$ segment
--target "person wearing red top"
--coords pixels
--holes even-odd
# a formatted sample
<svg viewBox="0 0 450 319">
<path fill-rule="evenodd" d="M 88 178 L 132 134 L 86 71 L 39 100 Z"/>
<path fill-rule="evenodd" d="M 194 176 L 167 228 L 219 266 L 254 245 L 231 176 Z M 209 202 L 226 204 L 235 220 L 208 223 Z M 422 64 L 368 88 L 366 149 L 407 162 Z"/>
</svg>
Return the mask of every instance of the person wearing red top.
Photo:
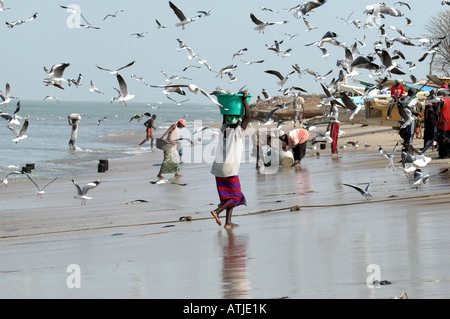
<svg viewBox="0 0 450 319">
<path fill-rule="evenodd" d="M 399 103 L 400 99 L 405 95 L 405 90 L 403 86 L 402 84 L 401 86 L 400 80 L 395 80 L 395 84 L 394 85 L 391 89 L 391 94 L 392 100 L 390 103 L 390 104 L 387 115 L 387 119 L 389 119 L 391 115 L 392 110 L 394 105 L 398 105 L 399 108 L 398 101 Z"/>
<path fill-rule="evenodd" d="M 438 107 L 438 121 L 436 126 L 438 133 L 437 141 L 438 145 L 439 158 L 450 158 L 450 97 L 444 97 Z"/>
</svg>

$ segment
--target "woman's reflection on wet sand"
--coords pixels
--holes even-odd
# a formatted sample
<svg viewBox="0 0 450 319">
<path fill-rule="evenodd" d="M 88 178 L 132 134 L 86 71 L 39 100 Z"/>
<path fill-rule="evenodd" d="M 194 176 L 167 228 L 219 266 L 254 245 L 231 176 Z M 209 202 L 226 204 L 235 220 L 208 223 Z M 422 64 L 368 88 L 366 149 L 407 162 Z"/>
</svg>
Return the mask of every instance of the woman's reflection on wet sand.
<svg viewBox="0 0 450 319">
<path fill-rule="evenodd" d="M 250 293 L 250 283 L 247 278 L 247 271 L 246 260 L 248 259 L 247 254 L 247 236 L 239 235 L 234 234 L 232 229 L 230 230 L 221 230 L 218 234 L 219 239 L 221 242 L 222 248 L 223 270 L 222 268 L 223 291 L 223 298 L 251 298 Z"/>
</svg>

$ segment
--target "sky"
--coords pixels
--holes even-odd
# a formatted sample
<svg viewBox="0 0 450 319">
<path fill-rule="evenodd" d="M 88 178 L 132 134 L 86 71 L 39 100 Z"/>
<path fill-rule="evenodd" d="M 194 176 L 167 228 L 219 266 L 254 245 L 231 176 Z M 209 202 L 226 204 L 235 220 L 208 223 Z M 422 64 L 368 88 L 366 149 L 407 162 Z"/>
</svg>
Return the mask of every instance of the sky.
<svg viewBox="0 0 450 319">
<path fill-rule="evenodd" d="M 160 88 L 150 87 L 130 76 L 142 77 L 148 85 L 167 85 L 163 71 L 170 76 L 181 76 L 189 79 L 171 80 L 175 84 L 194 84 L 210 93 L 217 87 L 234 92 L 245 86 L 254 101 L 264 87 L 272 96 L 280 94 L 276 76 L 263 72 L 272 69 L 286 75 L 293 70 L 292 65 L 297 64 L 303 69 L 309 68 L 323 75 L 332 69 L 334 71 L 323 80 L 326 85 L 340 72 L 335 62 L 344 57 L 344 49 L 327 43 L 323 45 L 330 55 L 324 59 L 316 45 L 304 46 L 320 39 L 328 30 L 338 34 L 337 40 L 351 46 L 357 39 L 362 40 L 366 34 L 366 44 L 364 48 L 358 45 L 361 55 L 372 54 L 374 42 L 381 39 L 378 30 L 374 28 L 357 28 L 353 25 L 348 25 L 338 17 L 361 20 L 362 25 L 372 17 L 364 14 L 366 6 L 377 2 L 372 0 L 329 0 L 306 17 L 316 29 L 307 32 L 303 19 L 297 19 L 287 9 L 300 5 L 303 1 L 257 0 L 236 1 L 173 0 L 174 4 L 188 17 L 197 16 L 199 11 L 210 11 L 210 15 L 200 18 L 189 24 L 183 29 L 174 25 L 179 21 L 166 0 L 130 0 L 126 1 L 106 0 L 87 1 L 41 0 L 3 0 L 8 9 L 0 13 L 0 36 L 2 40 L 0 79 L 0 88 L 4 90 L 7 81 L 11 87 L 11 95 L 22 100 L 42 100 L 48 95 L 54 95 L 64 101 L 108 101 L 118 95 L 113 88 L 118 86 L 116 77 L 96 67 L 115 69 L 134 61 L 134 65 L 119 72 L 128 84 L 129 93 L 136 95 L 132 102 L 146 104 L 168 101 Z M 390 29 L 391 25 L 402 28 L 410 38 L 421 37 L 427 33 L 424 27 L 436 13 L 449 9 L 441 5 L 441 0 L 417 1 L 408 1 L 412 10 L 393 1 L 384 1 L 405 13 L 403 17 L 386 16 L 382 21 L 386 27 L 387 38 L 391 39 L 399 36 L 396 30 Z M 397 49 L 404 53 L 406 60 L 399 60 L 402 70 L 407 73 L 402 79 L 409 80 L 409 73 L 420 79 L 425 78 L 429 69 L 429 58 L 422 63 L 416 62 L 426 50 L 420 46 L 408 47 L 396 42 L 390 51 Z M 63 84 L 64 90 L 51 86 L 46 87 L 43 81 L 46 75 L 43 68 L 65 62 L 71 63 L 64 73 L 65 78 L 76 78 L 82 73 L 82 85 L 78 87 Z M 293 73 L 283 87 L 299 86 L 311 93 L 323 94 L 320 84 L 309 73 L 301 76 Z M 86 29 L 77 27 L 77 21 L 85 22 L 59 6 L 69 6 L 76 5 L 89 23 L 101 29 Z M 172 98 L 178 101 L 186 99 L 199 104 L 212 104 L 205 96 L 187 92 L 186 96 L 171 94 Z M 287 23 L 268 26 L 263 34 L 253 29 L 257 26 L 250 20 L 250 12 L 262 21 L 271 22 L 287 21 Z M 283 57 L 267 49 L 275 40 L 282 41 L 281 50 L 291 49 L 291 56 Z M 237 65 L 233 74 L 238 79 L 230 84 L 228 75 L 221 77 L 216 72 L 229 65 Z M 178 39 L 183 40 L 199 57 L 189 60 L 187 50 L 178 51 Z M 5 23 L 28 18 L 37 12 L 39 16 L 35 19 L 9 29 Z M 373 82 L 367 70 L 362 69 L 356 79 Z M 91 79 L 104 94 L 90 93 L 89 88 Z M 206 59 L 215 73 L 198 63 L 198 59 Z M 417 63 L 417 68 L 408 73 L 407 60 Z M 139 32 L 149 32 L 141 39 L 130 35 Z M 261 64 L 248 65 L 244 62 L 264 60 Z M 232 56 L 242 48 L 248 49 L 240 56 Z M 188 64 L 201 67 L 182 71 Z M 406 26 L 406 17 L 412 19 L 413 26 Z M 157 29 L 156 19 L 167 28 Z M 289 39 L 286 33 L 297 34 L 293 39 Z M 277 12 L 262 10 L 261 6 L 273 9 Z M 115 17 L 105 17 L 120 10 Z M 378 57 L 375 62 L 380 65 Z"/>
</svg>

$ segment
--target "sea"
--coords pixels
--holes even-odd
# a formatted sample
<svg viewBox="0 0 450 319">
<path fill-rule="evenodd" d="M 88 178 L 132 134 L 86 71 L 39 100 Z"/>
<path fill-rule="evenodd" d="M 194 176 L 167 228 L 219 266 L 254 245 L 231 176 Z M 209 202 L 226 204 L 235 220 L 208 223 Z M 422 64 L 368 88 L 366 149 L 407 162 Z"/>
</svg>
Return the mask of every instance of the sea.
<svg viewBox="0 0 450 319">
<path fill-rule="evenodd" d="M 217 106 L 213 105 L 203 105 L 184 103 L 180 105 L 170 102 L 140 103 L 127 103 L 127 107 L 121 103 L 73 101 L 57 101 L 48 99 L 43 101 L 20 101 L 21 108 L 17 115 L 21 116 L 19 130 L 26 118 L 30 122 L 26 133 L 29 137 L 16 143 L 12 141 L 15 137 L 6 125 L 7 121 L 1 118 L 5 125 L 0 125 L 0 179 L 5 177 L 11 171 L 20 170 L 28 164 L 34 164 L 33 175 L 50 178 L 56 176 L 77 176 L 86 171 L 86 166 L 92 167 L 93 162 L 97 162 L 101 159 L 111 159 L 132 156 L 140 152 L 136 148 L 137 144 L 145 138 L 145 128 L 143 124 L 147 119 L 129 121 L 136 114 L 147 112 L 158 115 L 155 124 L 157 131 L 156 136 L 160 136 L 168 128 L 180 118 L 184 118 L 187 122 L 186 128 L 194 129 L 194 121 L 198 126 L 202 123 L 216 123 L 221 121 L 222 117 Z M 68 123 L 68 116 L 73 113 L 79 113 L 81 117 L 76 144 L 77 150 L 70 150 L 68 143 L 70 139 L 72 127 Z M 136 132 L 136 143 L 131 145 L 119 138 Z M 2 107 L 0 111 L 11 114 L 15 111 L 17 102 L 13 100 L 7 107 Z M 148 142 L 141 149 L 151 147 Z"/>
</svg>

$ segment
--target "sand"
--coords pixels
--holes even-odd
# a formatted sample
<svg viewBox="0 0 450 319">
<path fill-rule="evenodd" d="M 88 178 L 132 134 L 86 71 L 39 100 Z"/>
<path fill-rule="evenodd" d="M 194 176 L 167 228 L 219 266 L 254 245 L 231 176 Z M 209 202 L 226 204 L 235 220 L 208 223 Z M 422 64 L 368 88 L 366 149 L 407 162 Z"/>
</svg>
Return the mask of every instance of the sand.
<svg viewBox="0 0 450 319">
<path fill-rule="evenodd" d="M 411 181 L 399 169 L 392 171 L 386 168 L 387 160 L 378 153 L 378 144 L 389 151 L 400 140 L 396 131 L 386 127 L 367 127 L 342 123 L 343 134 L 338 144 L 348 146 L 339 150 L 339 158 L 332 158 L 329 146 L 324 150 L 308 150 L 300 168 L 279 169 L 275 174 L 255 170 L 255 163 L 242 163 L 239 176 L 249 205 L 236 207 L 232 221 L 240 225 L 230 231 L 218 226 L 209 212 L 219 204 L 214 178 L 209 172 L 211 163 L 185 163 L 181 165 L 181 179 L 168 175 L 169 183 L 160 186 L 149 182 L 155 181 L 162 158 L 162 150 L 149 151 L 149 144 L 145 144 L 138 156 L 109 160 L 109 170 L 98 174 L 95 162 L 86 175 L 75 178 L 80 185 L 100 178 L 102 183 L 88 194 L 93 197 L 84 206 L 74 197 L 75 189 L 69 178 L 60 179 L 48 187 L 42 199 L 37 198 L 35 186 L 24 177 L 14 180 L 0 190 L 2 207 L 0 217 L 0 298 L 141 298 L 164 299 L 207 298 L 217 299 L 238 298 L 332 298 L 392 298 L 406 292 L 410 298 L 450 298 L 450 257 L 449 174 L 437 174 L 449 166 L 449 159 L 437 159 L 437 152 L 429 152 L 432 160 L 422 171 L 434 176 L 431 181 L 418 190 L 411 187 Z M 372 199 L 367 200 L 354 190 L 342 185 L 348 183 L 363 186 L 371 182 Z M 144 137 L 137 133 L 122 138 L 135 146 Z M 389 285 L 372 285 L 372 279 L 389 280 Z M 358 149 L 350 146 L 347 141 L 360 141 Z M 188 184 L 184 186 L 171 184 L 170 180 Z M 414 145 L 420 149 L 423 140 L 416 140 Z M 38 184 L 45 184 L 46 180 L 37 180 Z"/>
</svg>

